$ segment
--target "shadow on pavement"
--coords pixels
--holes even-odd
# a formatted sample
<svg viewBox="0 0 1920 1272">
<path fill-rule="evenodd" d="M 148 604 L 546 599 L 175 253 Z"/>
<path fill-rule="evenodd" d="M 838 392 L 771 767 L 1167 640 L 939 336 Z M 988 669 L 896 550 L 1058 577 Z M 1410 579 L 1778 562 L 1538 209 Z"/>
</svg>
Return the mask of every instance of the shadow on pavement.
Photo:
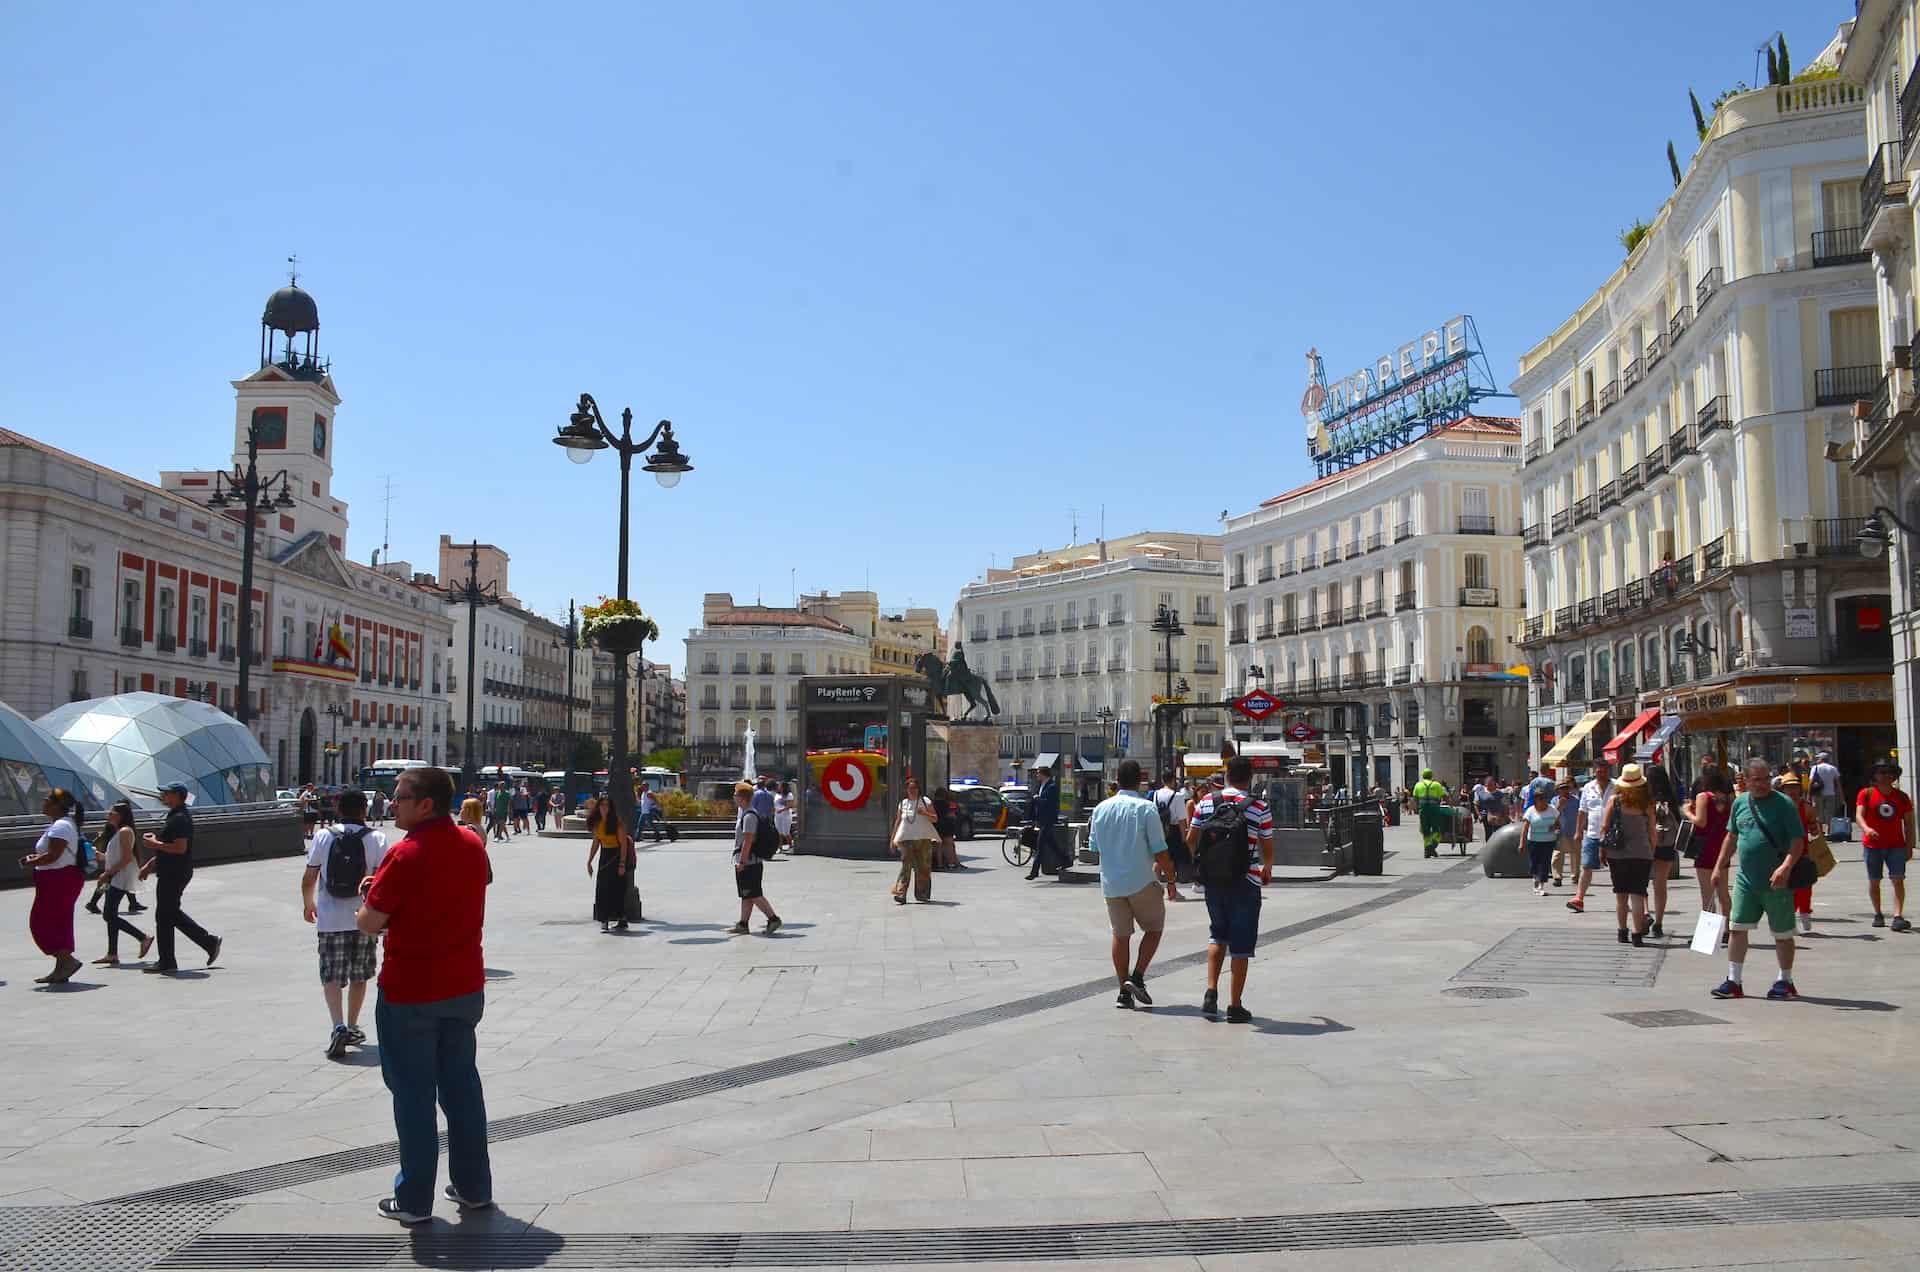
<svg viewBox="0 0 1920 1272">
<path fill-rule="evenodd" d="M 97 990 L 105 987 L 103 983 L 70 981 L 62 984 L 47 984 L 35 986 L 35 991 L 59 994 Z"/>
<path fill-rule="evenodd" d="M 1889 1012 L 1899 1010 L 1897 1005 L 1877 1000 L 1850 999 L 1812 996 L 1802 994 L 1797 1000 L 1803 1003 L 1831 1007 L 1842 1010 L 1880 1012 Z"/>
<path fill-rule="evenodd" d="M 1310 1036 L 1354 1031 L 1352 1027 L 1323 1016 L 1317 1016 L 1311 1021 L 1294 1022 L 1290 1021 L 1265 1021 L 1257 1018 L 1253 1026 L 1254 1031 L 1265 1034 L 1289 1036 Z"/>
</svg>

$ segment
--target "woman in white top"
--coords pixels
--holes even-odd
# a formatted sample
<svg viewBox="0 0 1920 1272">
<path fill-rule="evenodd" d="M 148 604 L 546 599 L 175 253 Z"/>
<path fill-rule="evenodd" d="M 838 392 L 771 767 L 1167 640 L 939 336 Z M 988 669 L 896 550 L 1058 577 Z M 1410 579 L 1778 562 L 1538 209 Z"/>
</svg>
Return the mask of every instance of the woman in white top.
<svg viewBox="0 0 1920 1272">
<path fill-rule="evenodd" d="M 775 824 L 783 845 L 790 849 L 792 844 L 793 802 L 790 785 L 782 781 L 775 797 Z"/>
<path fill-rule="evenodd" d="M 903 905 L 910 879 L 917 902 L 925 903 L 931 900 L 931 867 L 933 847 L 939 839 L 935 810 L 931 801 L 923 797 L 917 779 L 909 774 L 906 780 L 906 798 L 901 801 L 896 811 L 890 842 L 891 850 L 901 857 L 901 870 L 892 891 L 895 902 Z"/>
<path fill-rule="evenodd" d="M 81 813 L 76 802 L 66 790 L 55 787 L 42 805 L 49 824 L 32 852 L 21 857 L 21 865 L 33 868 L 34 896 L 30 914 L 30 931 L 37 946 L 55 961 L 50 974 L 36 978 L 36 983 L 63 984 L 83 965 L 74 955 L 74 912 L 84 881 L 78 855 Z"/>
<path fill-rule="evenodd" d="M 119 933 L 125 932 L 139 942 L 139 958 L 145 960 L 154 940 L 118 914 L 121 904 L 136 893 L 139 877 L 139 863 L 135 850 L 134 814 L 129 801 L 121 800 L 112 805 L 106 817 L 106 826 L 98 846 L 102 859 L 102 878 L 106 891 L 103 916 L 107 927 L 107 953 L 95 961 L 96 965 L 119 966 L 117 950 Z"/>
</svg>

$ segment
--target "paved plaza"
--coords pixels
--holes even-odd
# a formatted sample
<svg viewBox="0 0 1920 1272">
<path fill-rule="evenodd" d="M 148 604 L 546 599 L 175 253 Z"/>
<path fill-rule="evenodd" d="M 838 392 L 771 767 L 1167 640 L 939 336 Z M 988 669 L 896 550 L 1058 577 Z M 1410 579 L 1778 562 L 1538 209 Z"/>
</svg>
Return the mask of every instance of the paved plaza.
<svg viewBox="0 0 1920 1272">
<path fill-rule="evenodd" d="M 643 848 L 638 873 L 650 920 L 622 937 L 597 930 L 580 842 L 525 838 L 497 847 L 487 929 L 488 1005 L 480 1036 L 499 1212 L 462 1220 L 445 1201 L 432 1227 L 408 1232 L 374 1215 L 392 1177 L 392 1128 L 375 1046 L 330 1063 L 311 932 L 300 920 L 297 858 L 215 867 L 196 875 L 187 909 L 227 943 L 221 966 L 168 979 L 89 967 L 64 989 L 39 989 L 23 891 L 0 896 L 9 1083 L 0 1120 L 0 1266 L 26 1268 L 604 1267 L 930 1264 L 1423 1269 L 1920 1266 L 1920 1109 L 1910 1017 L 1920 997 L 1920 938 L 1869 928 L 1860 863 L 1846 860 L 1815 892 L 1819 931 L 1802 945 L 1799 1002 L 1764 1002 L 1771 951 L 1749 961 L 1752 999 L 1711 1001 L 1725 962 L 1688 952 L 1696 892 L 1684 883 L 1665 946 L 1619 947 L 1604 891 L 1581 917 L 1456 858 L 1421 861 L 1414 831 L 1390 829 L 1386 877 L 1271 888 L 1248 996 L 1253 1026 L 1210 1023 L 1199 1014 L 1205 906 L 1173 906 L 1148 1010 L 1116 1011 L 1098 883 L 1030 884 L 979 840 L 963 873 L 936 875 L 934 904 L 893 906 L 886 863 L 801 858 L 768 867 L 768 891 L 787 924 L 775 937 L 727 935 L 736 907 L 721 844 Z M 100 922 L 80 914 L 83 958 L 104 949 Z"/>
</svg>

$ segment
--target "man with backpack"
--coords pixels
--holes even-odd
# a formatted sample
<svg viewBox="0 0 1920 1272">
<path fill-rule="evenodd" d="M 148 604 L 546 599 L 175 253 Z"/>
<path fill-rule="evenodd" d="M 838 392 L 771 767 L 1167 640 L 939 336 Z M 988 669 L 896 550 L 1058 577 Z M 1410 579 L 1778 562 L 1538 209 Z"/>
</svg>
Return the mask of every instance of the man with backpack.
<svg viewBox="0 0 1920 1272">
<path fill-rule="evenodd" d="M 1195 857 L 1197 876 L 1205 891 L 1210 933 L 1207 963 L 1207 985 L 1201 1011 L 1211 1019 L 1218 1015 L 1218 983 L 1223 964 L 1230 961 L 1230 1003 L 1226 1017 L 1229 1023 L 1250 1023 L 1253 1014 L 1243 1005 L 1243 993 L 1258 931 L 1263 887 L 1271 881 L 1273 861 L 1272 815 L 1267 805 L 1247 794 L 1252 780 L 1252 761 L 1241 754 L 1228 759 L 1226 785 L 1201 799 L 1192 811 L 1188 835 Z"/>
<path fill-rule="evenodd" d="M 366 826 L 367 799 L 362 791 L 346 790 L 338 798 L 339 823 L 317 831 L 311 844 L 302 881 L 303 917 L 316 927 L 321 983 L 333 1026 L 324 1055 L 338 1060 L 350 1045 L 364 1044 L 365 1036 L 358 1024 L 368 985 L 375 975 L 377 937 L 359 930 L 356 921 L 362 880 L 373 876 L 387 849 L 384 835 Z"/>
<path fill-rule="evenodd" d="M 1190 875 L 1191 856 L 1186 847 L 1186 832 L 1189 820 L 1188 800 L 1176 783 L 1171 769 L 1163 771 L 1161 788 L 1154 792 L 1153 799 L 1173 868 L 1166 878 L 1166 900 L 1177 902 L 1187 900 L 1178 890 L 1177 884 L 1182 874 Z"/>
<path fill-rule="evenodd" d="M 752 806 L 755 786 L 743 779 L 734 785 L 736 816 L 733 851 L 731 858 L 740 906 L 739 921 L 728 931 L 736 936 L 749 933 L 749 918 L 756 908 L 766 916 L 765 935 L 772 935 L 782 924 L 782 920 L 764 895 L 763 886 L 764 863 L 776 854 L 779 842 L 777 831 L 769 821 L 763 822 Z"/>
</svg>

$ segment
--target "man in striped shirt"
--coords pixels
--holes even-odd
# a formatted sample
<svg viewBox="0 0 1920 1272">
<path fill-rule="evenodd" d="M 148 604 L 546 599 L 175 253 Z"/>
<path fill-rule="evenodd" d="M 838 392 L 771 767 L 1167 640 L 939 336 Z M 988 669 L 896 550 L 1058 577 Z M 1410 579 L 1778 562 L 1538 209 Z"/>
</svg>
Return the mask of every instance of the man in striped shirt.
<svg viewBox="0 0 1920 1272">
<path fill-rule="evenodd" d="M 1203 1013 L 1212 1018 L 1218 1014 L 1218 983 L 1223 964 L 1230 962 L 1230 1003 L 1227 1013 L 1228 1023 L 1249 1023 L 1253 1015 L 1242 1003 L 1249 962 L 1257 939 L 1263 887 L 1271 881 L 1273 860 L 1272 814 L 1266 803 L 1248 795 L 1252 777 L 1251 759 L 1235 755 L 1227 763 L 1227 785 L 1202 798 L 1192 811 L 1188 835 L 1189 845 L 1197 851 L 1206 836 L 1207 822 L 1224 803 L 1243 803 L 1247 842 L 1244 848 L 1246 871 L 1230 886 L 1209 885 L 1205 890 L 1210 929 L 1207 966 L 1207 987 L 1203 1000 Z"/>
</svg>

